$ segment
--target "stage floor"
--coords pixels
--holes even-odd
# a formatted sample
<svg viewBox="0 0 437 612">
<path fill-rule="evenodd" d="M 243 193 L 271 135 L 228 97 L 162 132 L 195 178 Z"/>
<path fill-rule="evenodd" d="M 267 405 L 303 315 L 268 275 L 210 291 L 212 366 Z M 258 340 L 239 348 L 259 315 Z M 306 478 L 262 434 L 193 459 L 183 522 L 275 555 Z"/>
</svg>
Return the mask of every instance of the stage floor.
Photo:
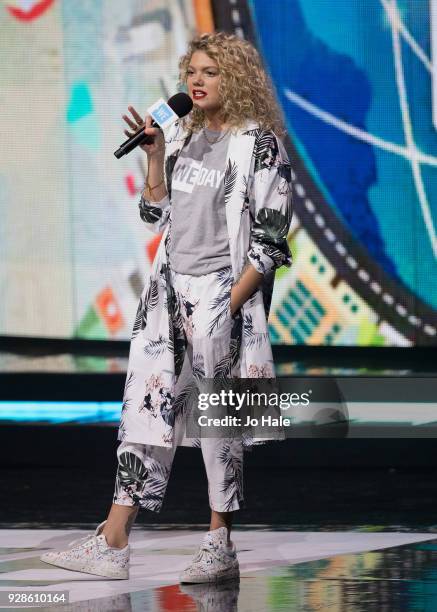
<svg viewBox="0 0 437 612">
<path fill-rule="evenodd" d="M 307 530 L 303 527 L 293 530 L 254 527 L 234 529 L 232 537 L 237 547 L 241 573 L 240 581 L 213 586 L 197 585 L 178 585 L 178 573 L 188 564 L 203 536 L 203 531 L 186 528 L 171 529 L 163 525 L 156 529 L 133 528 L 130 540 L 132 550 L 130 580 L 109 580 L 48 565 L 38 559 L 44 551 L 66 547 L 73 539 L 88 534 L 88 530 L 68 529 L 0 529 L 0 543 L 1 592 L 9 592 L 15 589 L 32 589 L 44 592 L 64 590 L 69 591 L 69 604 L 39 608 L 44 610 L 131 611 L 187 611 L 230 612 L 235 610 L 252 612 L 311 610 L 431 610 L 437 609 L 437 534 L 425 531 L 395 531 L 374 526 L 341 531 L 332 529 Z"/>
</svg>

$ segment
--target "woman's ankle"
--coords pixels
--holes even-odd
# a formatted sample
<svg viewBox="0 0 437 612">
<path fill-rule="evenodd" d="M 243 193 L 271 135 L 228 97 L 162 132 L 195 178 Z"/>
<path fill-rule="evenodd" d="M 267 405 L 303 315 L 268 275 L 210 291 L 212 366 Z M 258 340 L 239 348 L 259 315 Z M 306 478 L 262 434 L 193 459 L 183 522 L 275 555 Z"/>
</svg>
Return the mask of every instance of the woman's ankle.
<svg viewBox="0 0 437 612">
<path fill-rule="evenodd" d="M 109 532 L 104 530 L 100 533 L 104 535 L 108 546 L 112 548 L 117 548 L 121 549 L 125 547 L 128 543 L 128 538 L 125 537 L 121 538 L 117 535 L 112 534 L 109 530 Z"/>
</svg>

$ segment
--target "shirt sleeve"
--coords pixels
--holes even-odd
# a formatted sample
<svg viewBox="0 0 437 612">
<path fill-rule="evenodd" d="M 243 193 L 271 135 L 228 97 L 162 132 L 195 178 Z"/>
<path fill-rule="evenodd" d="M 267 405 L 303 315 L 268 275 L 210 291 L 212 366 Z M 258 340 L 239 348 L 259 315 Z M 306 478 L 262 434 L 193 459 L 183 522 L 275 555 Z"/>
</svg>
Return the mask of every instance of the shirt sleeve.
<svg viewBox="0 0 437 612">
<path fill-rule="evenodd" d="M 263 131 L 257 139 L 254 150 L 255 160 L 252 194 L 253 201 L 254 219 L 251 229 L 249 249 L 247 255 L 248 259 L 258 272 L 265 274 L 283 266 L 290 267 L 292 263 L 292 257 L 287 240 L 293 213 L 291 171 L 289 159 L 283 144 L 272 131 Z"/>
</svg>

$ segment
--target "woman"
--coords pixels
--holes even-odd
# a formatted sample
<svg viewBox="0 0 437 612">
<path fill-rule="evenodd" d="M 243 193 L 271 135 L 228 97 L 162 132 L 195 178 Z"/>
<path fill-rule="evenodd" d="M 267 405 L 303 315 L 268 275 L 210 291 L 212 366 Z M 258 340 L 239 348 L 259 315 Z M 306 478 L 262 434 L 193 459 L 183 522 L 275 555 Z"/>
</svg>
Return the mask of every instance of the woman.
<svg viewBox="0 0 437 612">
<path fill-rule="evenodd" d="M 129 535 L 139 507 L 160 511 L 175 451 L 178 445 L 201 447 L 207 475 L 212 520 L 195 559 L 180 575 L 181 582 L 208 582 L 240 575 L 235 547 L 230 538 L 233 513 L 243 502 L 242 476 L 243 450 L 264 441 L 256 436 L 205 437 L 192 432 L 188 419 L 191 394 L 205 382 L 238 378 L 273 378 L 274 369 L 267 325 L 275 271 L 279 266 L 292 264 L 287 239 L 292 213 L 290 164 L 279 135 L 284 135 L 278 110 L 257 50 L 249 43 L 233 35 L 218 32 L 194 37 L 179 64 L 181 84 L 185 84 L 194 105 L 190 114 L 173 125 L 165 135 L 157 128 L 152 128 L 150 115 L 145 120 L 145 133 L 155 136 L 153 144 L 142 146 L 148 157 L 148 177 L 139 204 L 141 218 L 154 233 L 164 232 L 140 301 L 133 330 L 119 434 L 118 466 L 113 503 L 108 517 L 95 531 L 68 550 L 43 554 L 42 561 L 103 576 L 127 578 L 129 573 Z M 129 107 L 131 117 L 123 115 L 131 131 L 136 131 L 144 122 L 133 107 Z"/>
</svg>

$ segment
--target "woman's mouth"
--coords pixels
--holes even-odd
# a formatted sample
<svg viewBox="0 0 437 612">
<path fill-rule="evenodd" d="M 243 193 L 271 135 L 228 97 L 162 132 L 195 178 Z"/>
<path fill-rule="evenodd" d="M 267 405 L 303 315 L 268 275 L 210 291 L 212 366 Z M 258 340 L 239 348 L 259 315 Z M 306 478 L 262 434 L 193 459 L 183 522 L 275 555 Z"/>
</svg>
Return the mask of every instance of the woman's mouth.
<svg viewBox="0 0 437 612">
<path fill-rule="evenodd" d="M 198 99 L 205 97 L 207 94 L 201 90 L 193 90 L 193 98 Z"/>
</svg>

